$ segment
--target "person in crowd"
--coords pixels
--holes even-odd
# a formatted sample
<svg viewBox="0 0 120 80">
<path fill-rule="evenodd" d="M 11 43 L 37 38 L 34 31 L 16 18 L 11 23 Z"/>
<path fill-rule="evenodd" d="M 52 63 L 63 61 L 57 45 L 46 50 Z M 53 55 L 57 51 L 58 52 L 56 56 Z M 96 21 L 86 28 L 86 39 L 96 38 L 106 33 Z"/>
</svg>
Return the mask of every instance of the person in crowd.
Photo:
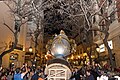
<svg viewBox="0 0 120 80">
<path fill-rule="evenodd" d="M 34 75 L 34 70 L 32 68 L 29 73 L 29 77 L 28 80 L 31 80 L 33 75 Z"/>
<path fill-rule="evenodd" d="M 13 80 L 13 73 L 10 71 L 7 76 L 7 80 Z"/>
<path fill-rule="evenodd" d="M 23 65 L 23 66 L 21 70 L 21 79 L 24 80 L 28 80 L 27 75 L 28 71 L 27 64 Z"/>
<path fill-rule="evenodd" d="M 2 75 L 1 80 L 7 80 L 7 77 L 5 71 Z"/>
<path fill-rule="evenodd" d="M 87 70 L 86 73 L 86 80 L 95 80 L 93 75 L 92 75 L 90 70 Z"/>
<path fill-rule="evenodd" d="M 73 74 L 73 78 L 75 78 L 75 80 L 80 80 L 80 75 L 79 71 L 77 67 L 75 67 L 75 70 Z"/>
<path fill-rule="evenodd" d="M 16 70 L 14 76 L 14 80 L 23 80 L 21 79 L 20 68 L 16 68 Z"/>
<path fill-rule="evenodd" d="M 39 70 L 39 75 L 38 73 L 39 77 L 38 80 L 44 80 L 45 77 L 42 70 Z"/>
<path fill-rule="evenodd" d="M 94 67 L 95 65 L 95 71 L 99 74 L 100 74 L 100 70 L 101 66 L 97 63 L 95 63 Z"/>
<path fill-rule="evenodd" d="M 98 64 L 99 63 L 94 63 L 96 64 L 92 66 L 91 70 L 91 74 L 94 76 L 95 80 L 97 80 L 97 76 L 98 77 L 102 74 L 100 72 L 100 68 Z"/>
<path fill-rule="evenodd" d="M 31 80 L 38 80 L 39 76 L 39 74 L 38 69 L 31 78 Z"/>
<path fill-rule="evenodd" d="M 72 66 L 72 77 L 71 75 L 70 80 L 75 80 L 74 76 L 75 70 Z"/>
</svg>

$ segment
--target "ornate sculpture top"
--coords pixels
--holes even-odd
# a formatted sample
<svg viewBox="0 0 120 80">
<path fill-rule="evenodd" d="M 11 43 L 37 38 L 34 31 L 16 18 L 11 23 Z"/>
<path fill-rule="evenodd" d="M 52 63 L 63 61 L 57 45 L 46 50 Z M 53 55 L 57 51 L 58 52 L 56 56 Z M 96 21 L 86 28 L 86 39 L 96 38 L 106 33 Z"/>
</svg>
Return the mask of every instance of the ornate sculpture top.
<svg viewBox="0 0 120 80">
<path fill-rule="evenodd" d="M 74 47 L 75 41 L 72 39 L 69 40 L 64 31 L 62 30 L 61 30 L 59 35 L 54 36 L 56 37 L 50 42 L 52 43 L 47 43 L 51 45 L 47 45 L 45 46 L 50 49 L 47 50 L 50 50 L 51 53 L 54 57 L 59 58 L 57 57 L 62 58 L 66 56 L 67 56 L 73 52 L 74 49 L 75 51 L 75 45 Z"/>
<path fill-rule="evenodd" d="M 54 38 L 53 41 L 51 49 L 51 53 L 53 56 L 61 58 L 66 56 L 70 54 L 70 46 L 68 37 L 66 36 L 64 31 L 62 30 L 61 30 L 59 35 Z"/>
</svg>

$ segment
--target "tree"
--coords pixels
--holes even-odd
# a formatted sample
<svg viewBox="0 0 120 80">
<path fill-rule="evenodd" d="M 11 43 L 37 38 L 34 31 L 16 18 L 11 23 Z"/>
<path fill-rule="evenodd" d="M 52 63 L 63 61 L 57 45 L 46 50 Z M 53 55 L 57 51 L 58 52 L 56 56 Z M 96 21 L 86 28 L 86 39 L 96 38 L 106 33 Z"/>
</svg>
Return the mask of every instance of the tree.
<svg viewBox="0 0 120 80">
<path fill-rule="evenodd" d="M 47 11 L 51 11 L 52 12 L 56 15 L 57 14 L 66 15 L 66 17 L 61 21 L 63 21 L 67 18 L 68 18 L 70 19 L 65 21 L 72 21 L 69 23 L 77 29 L 72 32 L 76 32 L 76 36 L 78 33 L 79 37 L 81 34 L 79 33 L 84 32 L 80 30 L 85 30 L 85 33 L 81 36 L 85 36 L 89 35 L 87 33 L 91 31 L 97 31 L 101 32 L 101 33 L 103 37 L 102 40 L 103 38 L 103 43 L 104 43 L 108 51 L 109 55 L 110 63 L 113 68 L 114 66 L 112 58 L 112 52 L 109 46 L 108 45 L 107 41 L 109 36 L 109 31 L 110 21 L 109 19 L 110 15 L 106 15 L 107 13 L 106 6 L 107 0 L 103 0 L 103 1 L 100 0 L 100 2 L 96 0 L 71 0 L 73 1 L 65 0 L 51 0 L 53 1 L 48 1 L 48 3 L 52 6 L 46 7 Z M 51 18 L 52 14 L 46 14 L 51 17 L 46 19 L 48 20 L 47 21 L 51 23 L 51 21 L 55 21 L 60 22 L 60 20 L 52 20 L 55 18 Z M 80 24 L 79 26 L 80 22 L 78 23 L 76 22 L 80 20 L 80 19 L 82 20 L 81 22 L 81 26 Z M 69 29 L 71 27 L 66 27 L 65 24 L 64 25 L 64 29 L 65 27 Z M 66 22 L 63 22 L 63 23 L 59 23 L 59 25 L 63 24 L 64 23 Z M 85 37 L 86 40 L 88 40 L 88 37 Z M 83 41 L 84 37 L 81 41 L 83 43 L 84 39 Z M 57 22 L 53 22 L 54 25 Z M 116 10 L 116 8 L 114 12 L 115 14 Z M 90 43 L 93 41 L 89 41 Z M 116 0 L 112 1 L 114 2 Z M 56 27 L 58 28 L 57 25 Z M 89 46 L 91 46 L 90 44 Z M 90 50 L 92 50 L 91 48 Z"/>
<path fill-rule="evenodd" d="M 109 31 L 109 27 L 111 23 L 111 20 L 109 19 L 110 15 L 105 15 L 108 14 L 104 11 L 105 12 L 100 12 L 100 10 L 105 9 L 105 6 L 106 0 L 104 0 L 101 6 L 100 7 L 99 9 L 98 7 L 98 11 L 96 11 L 93 15 L 97 16 L 95 15 L 99 16 L 99 22 L 98 20 L 97 24 L 93 25 L 91 29 L 91 30 L 98 31 L 102 33 L 103 41 L 104 44 L 108 51 L 110 62 L 112 68 L 116 67 L 115 66 L 112 58 L 113 56 L 112 55 L 112 51 L 109 46 L 108 43 Z M 116 12 L 115 10 L 114 13 Z M 97 26 L 96 27 L 96 25 L 97 25 Z"/>
<path fill-rule="evenodd" d="M 18 37 L 20 30 L 20 29 L 22 26 L 22 25 L 27 23 L 28 22 L 33 22 L 31 23 L 36 25 L 35 26 L 34 30 L 29 30 L 31 31 L 32 39 L 35 44 L 34 47 L 35 45 L 35 58 L 37 55 L 37 48 L 39 44 L 38 42 L 38 38 L 40 34 L 43 34 L 43 31 L 44 27 L 42 26 L 43 22 L 42 24 L 43 16 L 44 4 L 45 4 L 47 3 L 43 3 L 42 0 L 11 0 L 12 4 L 12 5 L 7 3 L 7 1 L 5 1 L 5 4 L 8 6 L 13 17 L 15 22 L 15 31 L 11 29 L 11 27 L 9 25 L 5 23 L 5 22 L 4 20 L 4 25 L 10 29 L 14 35 L 14 39 L 15 39 L 13 43 L 13 45 L 10 49 L 3 52 L 2 53 L 0 56 L 0 60 L 2 65 L 2 57 L 6 54 L 14 50 L 15 49 L 18 42 Z"/>
<path fill-rule="evenodd" d="M 12 32 L 14 36 L 14 40 L 12 45 L 8 50 L 4 50 L 0 55 L 0 65 L 2 65 L 2 60 L 3 56 L 7 54 L 8 53 L 9 53 L 15 49 L 18 43 L 18 36 L 20 31 L 20 27 L 21 28 L 23 24 L 25 24 L 28 20 L 26 17 L 30 15 L 30 9 L 29 9 L 25 6 L 27 5 L 31 2 L 25 2 L 27 1 L 22 2 L 21 0 L 12 0 L 12 2 L 11 0 L 12 4 L 9 4 L 8 1 L 4 1 L 4 2 L 8 7 L 10 10 L 10 12 L 13 18 L 14 18 L 15 26 L 14 25 L 15 29 L 16 30 L 11 29 L 11 26 L 9 25 L 4 21 L 4 23 L 3 24 Z"/>
<path fill-rule="evenodd" d="M 83 8 L 82 2 L 79 2 L 82 0 L 56 0 L 54 1 L 55 0 L 51 1 L 48 3 L 52 6 L 46 7 L 46 8 L 44 12 L 45 16 L 45 32 L 49 31 L 51 32 L 47 34 L 52 34 L 52 35 L 58 32 L 62 29 L 65 31 L 68 36 L 68 37 L 72 38 L 76 38 L 74 37 L 79 36 L 80 40 L 81 41 L 77 41 L 77 44 L 81 43 L 84 45 L 82 46 L 86 46 L 84 49 L 88 50 L 87 49 L 87 46 L 92 47 L 91 46 L 92 42 L 91 44 L 92 39 L 90 38 L 91 34 L 88 34 L 92 32 L 88 30 L 91 26 L 89 21 L 88 18 L 89 13 L 85 14 L 86 12 L 84 10 L 84 6 Z M 91 59 L 91 55 L 89 55 L 90 61 Z M 87 54 L 91 54 L 92 51 L 91 51 Z M 46 28 L 47 25 L 47 30 Z M 71 33 L 73 34 L 70 34 Z M 91 45 L 88 45 L 89 44 Z"/>
<path fill-rule="evenodd" d="M 30 6 L 31 6 L 31 11 L 32 9 L 31 16 L 27 17 L 29 18 L 29 22 L 33 22 L 31 23 L 36 25 L 33 26 L 35 27 L 34 30 L 31 30 L 30 28 L 32 39 L 32 40 L 34 43 L 35 52 L 34 53 L 34 60 L 36 64 L 36 57 L 38 57 L 38 45 L 39 47 L 38 39 L 40 34 L 44 35 L 43 34 L 44 29 L 43 22 L 43 15 L 44 5 L 42 1 L 40 0 L 33 0 Z M 41 57 L 40 55 L 39 57 Z"/>
</svg>

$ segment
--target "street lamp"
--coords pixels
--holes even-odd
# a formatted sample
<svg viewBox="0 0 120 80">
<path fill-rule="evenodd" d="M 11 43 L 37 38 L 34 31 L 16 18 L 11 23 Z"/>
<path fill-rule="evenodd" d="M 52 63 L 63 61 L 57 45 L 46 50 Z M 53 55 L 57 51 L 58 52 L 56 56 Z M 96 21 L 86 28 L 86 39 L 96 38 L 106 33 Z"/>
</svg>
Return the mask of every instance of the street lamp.
<svg viewBox="0 0 120 80">
<path fill-rule="evenodd" d="M 99 57 L 100 49 L 98 45 L 96 43 L 96 50 L 98 54 L 98 59 Z"/>
<path fill-rule="evenodd" d="M 100 49 L 98 45 L 96 45 L 96 51 L 99 52 L 100 52 Z"/>
<path fill-rule="evenodd" d="M 32 52 L 33 51 L 32 47 L 29 47 L 29 52 Z"/>
</svg>

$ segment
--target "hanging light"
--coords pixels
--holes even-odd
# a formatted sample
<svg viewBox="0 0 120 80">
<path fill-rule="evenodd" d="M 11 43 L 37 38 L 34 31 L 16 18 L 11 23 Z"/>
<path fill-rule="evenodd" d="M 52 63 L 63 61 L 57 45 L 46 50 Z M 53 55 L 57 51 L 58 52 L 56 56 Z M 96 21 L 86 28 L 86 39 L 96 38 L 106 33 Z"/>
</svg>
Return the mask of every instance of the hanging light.
<svg viewBox="0 0 120 80">
<path fill-rule="evenodd" d="M 99 52 L 100 52 L 100 49 L 98 45 L 96 45 L 96 51 Z"/>
<path fill-rule="evenodd" d="M 32 47 L 29 47 L 29 52 L 32 52 L 33 51 Z"/>
</svg>

